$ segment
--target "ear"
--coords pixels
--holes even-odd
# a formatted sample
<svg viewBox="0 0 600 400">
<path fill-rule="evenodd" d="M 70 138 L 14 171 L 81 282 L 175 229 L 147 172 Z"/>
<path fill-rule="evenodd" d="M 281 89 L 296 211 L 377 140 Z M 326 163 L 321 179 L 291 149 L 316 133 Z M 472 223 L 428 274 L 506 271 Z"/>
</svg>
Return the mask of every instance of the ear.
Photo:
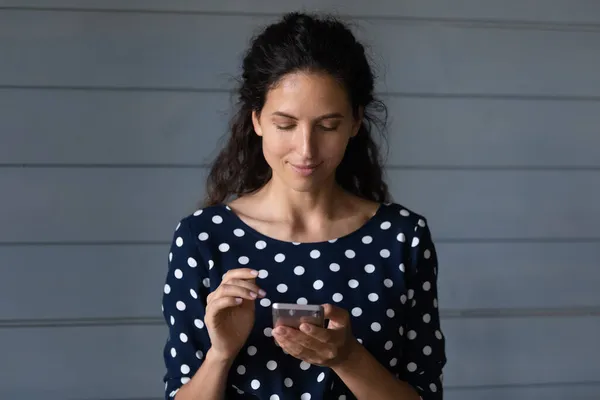
<svg viewBox="0 0 600 400">
<path fill-rule="evenodd" d="M 352 129 L 351 137 L 355 137 L 358 133 L 363 121 L 364 115 L 364 107 L 360 106 L 357 113 L 358 114 L 356 120 L 355 118 L 354 123 Z"/>
<path fill-rule="evenodd" d="M 262 132 L 262 128 L 260 125 L 259 117 L 258 113 L 254 110 L 252 112 L 252 121 L 255 133 L 259 136 L 263 136 Z"/>
</svg>

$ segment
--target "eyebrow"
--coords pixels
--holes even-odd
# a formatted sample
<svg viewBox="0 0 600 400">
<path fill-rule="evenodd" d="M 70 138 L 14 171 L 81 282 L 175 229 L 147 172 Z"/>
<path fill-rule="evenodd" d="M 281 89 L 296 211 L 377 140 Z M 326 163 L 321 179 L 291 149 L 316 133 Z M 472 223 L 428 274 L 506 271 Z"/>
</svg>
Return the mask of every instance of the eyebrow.
<svg viewBox="0 0 600 400">
<path fill-rule="evenodd" d="M 343 114 L 339 113 L 329 113 L 331 114 L 326 114 L 316 118 L 316 120 L 320 120 L 338 118 L 344 118 Z M 299 119 L 289 114 L 284 113 L 284 112 L 277 111 L 272 113 L 273 116 L 280 116 L 296 120 Z"/>
</svg>

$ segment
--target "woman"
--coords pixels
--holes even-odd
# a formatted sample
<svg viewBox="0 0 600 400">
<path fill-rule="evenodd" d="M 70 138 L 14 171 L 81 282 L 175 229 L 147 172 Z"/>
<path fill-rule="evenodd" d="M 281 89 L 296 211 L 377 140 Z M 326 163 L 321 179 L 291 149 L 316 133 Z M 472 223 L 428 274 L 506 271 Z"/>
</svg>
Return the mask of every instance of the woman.
<svg viewBox="0 0 600 400">
<path fill-rule="evenodd" d="M 442 398 L 441 374 L 445 363 L 445 340 L 441 332 L 437 308 L 436 253 L 425 217 L 390 201 L 373 135 L 374 81 L 363 47 L 342 23 L 293 12 L 257 35 L 244 58 L 239 110 L 232 123 L 229 140 L 212 167 L 208 182 L 206 205 L 180 221 L 173 236 L 163 300 L 164 317 L 171 332 L 164 349 L 166 397 L 179 400 L 222 399 L 361 399 L 430 400 Z M 298 329 L 272 326 L 271 305 L 276 302 L 325 305 L 326 328 L 304 324 Z"/>
</svg>

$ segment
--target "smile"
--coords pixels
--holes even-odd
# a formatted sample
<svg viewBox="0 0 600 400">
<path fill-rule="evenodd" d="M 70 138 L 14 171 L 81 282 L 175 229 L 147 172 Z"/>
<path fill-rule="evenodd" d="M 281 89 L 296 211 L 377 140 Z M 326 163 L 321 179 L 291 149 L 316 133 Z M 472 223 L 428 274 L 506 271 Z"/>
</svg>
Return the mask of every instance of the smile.
<svg viewBox="0 0 600 400">
<path fill-rule="evenodd" d="M 290 165 L 295 172 L 302 176 L 308 176 L 312 174 L 320 164 L 302 165 L 295 165 L 290 163 Z"/>
</svg>

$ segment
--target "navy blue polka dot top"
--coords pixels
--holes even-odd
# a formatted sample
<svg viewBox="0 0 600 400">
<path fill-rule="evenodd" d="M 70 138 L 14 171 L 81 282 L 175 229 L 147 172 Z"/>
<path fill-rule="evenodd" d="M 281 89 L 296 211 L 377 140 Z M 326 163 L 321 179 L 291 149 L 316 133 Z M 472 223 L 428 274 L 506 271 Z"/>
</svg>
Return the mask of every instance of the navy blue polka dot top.
<svg viewBox="0 0 600 400">
<path fill-rule="evenodd" d="M 334 304 L 350 312 L 353 335 L 384 366 L 398 378 L 411 384 L 424 400 L 443 399 L 442 370 L 446 362 L 445 339 L 440 327 L 437 297 L 437 256 L 426 219 L 398 204 L 382 204 L 375 215 L 359 229 L 338 239 L 314 243 L 285 242 L 263 235 L 246 224 L 226 205 L 211 206 L 197 211 L 181 220 L 173 235 L 163 296 L 163 313 L 169 332 L 163 354 L 166 367 L 165 381 L 165 399 L 172 399 L 180 387 L 188 382 L 200 367 L 210 346 L 209 336 L 203 321 L 207 295 L 218 287 L 224 274 L 230 269 L 249 267 L 260 271 L 257 284 L 267 292 L 267 297 L 257 301 L 255 325 L 245 345 L 237 357 L 229 373 L 226 388 L 226 399 L 288 400 L 354 399 L 353 394 L 331 369 L 303 362 L 285 353 L 276 345 L 271 333 L 272 324 L 271 303 L 288 302 L 303 304 Z"/>
</svg>

